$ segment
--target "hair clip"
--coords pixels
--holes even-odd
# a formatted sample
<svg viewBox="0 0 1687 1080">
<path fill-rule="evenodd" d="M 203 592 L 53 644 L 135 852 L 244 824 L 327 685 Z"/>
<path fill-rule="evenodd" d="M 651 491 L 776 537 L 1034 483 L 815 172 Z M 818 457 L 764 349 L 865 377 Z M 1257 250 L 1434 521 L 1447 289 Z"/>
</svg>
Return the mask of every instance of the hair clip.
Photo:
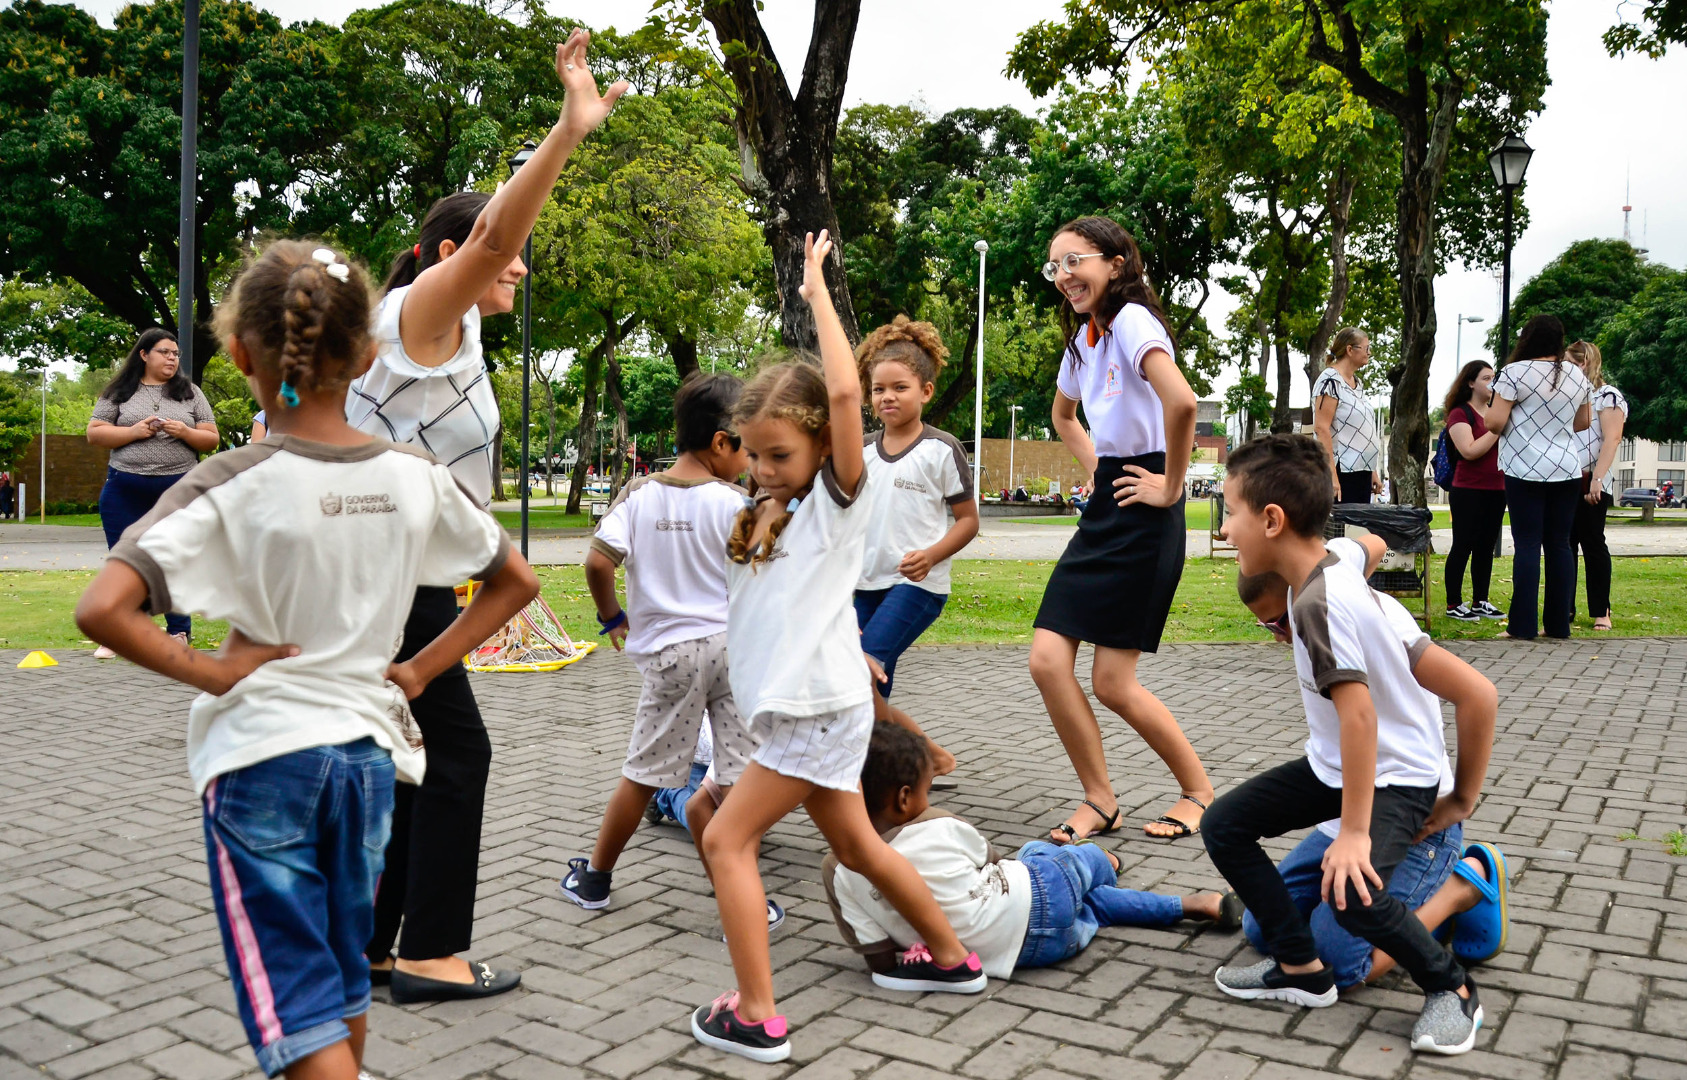
<svg viewBox="0 0 1687 1080">
<path fill-rule="evenodd" d="M 418 259 L 421 257 L 421 247 L 418 242 L 413 248 L 413 256 Z"/>
<path fill-rule="evenodd" d="M 312 258 L 323 265 L 326 273 L 337 280 L 343 283 L 349 280 L 349 265 L 339 261 L 337 254 L 331 249 L 324 247 L 319 247 L 312 252 Z"/>
<path fill-rule="evenodd" d="M 283 403 L 290 407 L 296 407 L 300 404 L 300 400 L 296 390 L 289 381 L 283 381 L 280 386 L 279 395 Z"/>
<path fill-rule="evenodd" d="M 744 497 L 744 506 L 748 509 L 753 509 L 756 505 L 756 501 L 754 497 L 748 495 Z"/>
<path fill-rule="evenodd" d="M 792 497 L 788 502 L 786 508 L 787 512 L 794 513 L 799 507 L 801 503 L 800 497 Z"/>
</svg>

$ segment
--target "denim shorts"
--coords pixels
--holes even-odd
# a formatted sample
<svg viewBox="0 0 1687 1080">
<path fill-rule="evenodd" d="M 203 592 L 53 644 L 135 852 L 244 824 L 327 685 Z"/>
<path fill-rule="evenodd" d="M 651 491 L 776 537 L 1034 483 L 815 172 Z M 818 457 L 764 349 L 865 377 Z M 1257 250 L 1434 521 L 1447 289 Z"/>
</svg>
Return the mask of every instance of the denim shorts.
<svg viewBox="0 0 1687 1080">
<path fill-rule="evenodd" d="M 1030 920 L 1016 967 L 1027 968 L 1048 966 L 1078 954 L 1092 941 L 1099 927 L 1123 925 L 1156 927 L 1170 925 L 1183 918 L 1182 898 L 1118 887 L 1115 872 L 1105 851 L 1094 844 L 1058 845 L 1044 841 L 1032 841 L 1023 846 L 1015 856 L 1029 870 L 1032 892 Z"/>
<path fill-rule="evenodd" d="M 887 678 L 879 686 L 880 694 L 888 700 L 893 686 L 896 663 L 902 654 L 939 617 L 949 595 L 934 593 L 913 584 L 899 583 L 887 589 L 855 592 L 854 603 L 861 635 L 861 650 L 879 662 Z"/>
<path fill-rule="evenodd" d="M 311 1054 L 350 1037 L 345 1020 L 365 1013 L 370 1003 L 369 967 L 363 951 L 373 931 L 373 898 L 391 828 L 394 775 L 390 754 L 368 737 L 351 743 L 293 752 L 215 777 L 203 795 L 204 827 L 213 897 L 240 1016 L 260 1068 L 271 1077 Z"/>
<path fill-rule="evenodd" d="M 1315 828 L 1277 866 L 1297 907 L 1307 918 L 1320 958 L 1333 972 L 1337 987 L 1344 988 L 1362 983 L 1371 974 L 1373 945 L 1345 930 L 1336 921 L 1333 909 L 1321 900 L 1322 859 L 1333 838 Z M 1463 853 L 1462 824 L 1455 824 L 1415 844 L 1395 870 L 1385 890 L 1415 912 L 1445 884 Z M 1261 929 L 1250 911 L 1244 915 L 1243 929 L 1250 943 L 1260 952 L 1268 952 Z"/>
</svg>

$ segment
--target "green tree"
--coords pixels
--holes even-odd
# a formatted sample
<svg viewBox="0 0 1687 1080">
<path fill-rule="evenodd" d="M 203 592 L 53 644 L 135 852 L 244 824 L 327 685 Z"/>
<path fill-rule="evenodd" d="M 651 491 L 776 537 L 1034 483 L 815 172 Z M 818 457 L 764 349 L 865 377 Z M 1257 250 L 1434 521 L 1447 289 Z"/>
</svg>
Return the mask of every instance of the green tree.
<svg viewBox="0 0 1687 1080">
<path fill-rule="evenodd" d="M 12 468 L 39 430 L 40 416 L 37 395 L 33 394 L 20 378 L 12 373 L 0 372 L 0 467 Z"/>
<path fill-rule="evenodd" d="M 16 359 L 25 368 L 53 363 L 74 362 L 107 369 L 125 357 L 136 336 L 132 326 L 107 314 L 102 305 L 73 280 L 38 284 L 19 278 L 0 280 L 0 354 Z"/>
<path fill-rule="evenodd" d="M 1518 328 L 1535 315 L 1546 314 L 1557 316 L 1564 325 L 1567 341 L 1599 339 L 1606 321 L 1619 313 L 1652 279 L 1669 271 L 1648 262 L 1629 242 L 1617 239 L 1591 239 L 1574 242 L 1519 289 L 1512 302 L 1512 327 Z M 1487 335 L 1487 344 L 1497 357 L 1509 352 L 1511 342 L 1500 342 L 1497 324 Z"/>
<path fill-rule="evenodd" d="M 1687 271 L 1657 273 L 1628 305 L 1603 323 L 1599 341 L 1604 360 L 1605 377 L 1622 390 L 1631 407 L 1624 434 L 1657 441 L 1677 441 L 1687 437 Z"/>
<path fill-rule="evenodd" d="M 1610 55 L 1617 56 L 1632 51 L 1657 59 L 1662 56 L 1670 44 L 1687 44 L 1687 3 L 1682 0 L 1640 0 L 1639 18 L 1632 22 L 1624 19 L 1604 33 L 1603 41 Z"/>
</svg>

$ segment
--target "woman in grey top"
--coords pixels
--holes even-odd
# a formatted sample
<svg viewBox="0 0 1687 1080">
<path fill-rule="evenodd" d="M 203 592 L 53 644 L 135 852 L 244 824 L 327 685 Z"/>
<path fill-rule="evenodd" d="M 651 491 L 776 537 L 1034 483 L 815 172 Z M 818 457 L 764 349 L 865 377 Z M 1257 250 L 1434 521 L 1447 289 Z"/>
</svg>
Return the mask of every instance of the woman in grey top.
<svg viewBox="0 0 1687 1080">
<path fill-rule="evenodd" d="M 214 450 L 221 439 L 208 400 L 180 364 L 180 352 L 175 335 L 155 327 L 143 332 L 113 379 L 101 392 L 86 431 L 90 444 L 111 449 L 108 474 L 99 499 L 99 509 L 109 548 L 117 543 L 124 531 L 151 510 L 163 493 L 197 464 L 200 454 Z M 188 642 L 192 623 L 186 615 L 171 613 L 166 618 L 166 631 Z M 115 655 L 102 647 L 95 655 L 105 658 Z"/>
</svg>

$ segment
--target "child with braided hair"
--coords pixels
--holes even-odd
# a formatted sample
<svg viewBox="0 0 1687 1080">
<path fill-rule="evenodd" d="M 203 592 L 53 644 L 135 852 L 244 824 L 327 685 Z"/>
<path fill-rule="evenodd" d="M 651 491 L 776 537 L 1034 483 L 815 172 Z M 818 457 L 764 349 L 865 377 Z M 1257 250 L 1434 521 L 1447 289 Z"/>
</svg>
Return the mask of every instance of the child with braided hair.
<svg viewBox="0 0 1687 1080">
<path fill-rule="evenodd" d="M 362 1054 L 372 978 L 363 951 L 373 927 L 375 889 L 393 816 L 395 779 L 416 785 L 425 773 L 406 702 L 537 595 L 538 581 L 499 525 L 460 489 L 448 469 L 424 452 L 367 436 L 345 421 L 346 388 L 373 359 L 371 288 L 363 271 L 328 247 L 278 240 L 242 271 L 216 316 L 230 356 L 267 412 L 268 438 L 208 459 L 190 472 L 125 534 L 78 604 L 76 619 L 86 635 L 138 664 L 203 690 L 190 709 L 187 743 L 190 771 L 202 805 L 210 884 L 241 1021 L 265 1075 L 356 1080 Z M 448 586 L 468 576 L 486 580 L 466 612 L 414 656 L 394 664 L 409 599 L 418 586 Z M 220 654 L 204 654 L 154 630 L 148 612 L 197 611 L 231 625 Z"/>
<path fill-rule="evenodd" d="M 802 296 L 814 310 L 824 375 L 812 363 L 788 362 L 767 367 L 745 388 L 733 415 L 758 493 L 736 520 L 729 540 L 727 642 L 733 697 L 759 739 L 754 757 L 703 833 L 702 842 L 739 986 L 692 1014 L 693 1035 L 705 1045 L 767 1063 L 789 1058 L 788 1023 L 777 1011 L 773 991 L 764 890 L 756 862 L 762 834 L 801 804 L 843 865 L 867 878 L 921 937 L 892 970 L 873 975 L 879 986 L 916 991 L 979 992 L 987 984 L 979 958 L 962 945 L 915 868 L 876 835 L 858 785 L 874 721 L 867 665 L 861 649 L 851 597 L 861 571 L 867 517 L 858 497 L 868 483 L 862 459 L 861 384 L 848 341 L 826 289 L 823 266 L 833 247 L 825 231 L 807 237 Z"/>
</svg>

